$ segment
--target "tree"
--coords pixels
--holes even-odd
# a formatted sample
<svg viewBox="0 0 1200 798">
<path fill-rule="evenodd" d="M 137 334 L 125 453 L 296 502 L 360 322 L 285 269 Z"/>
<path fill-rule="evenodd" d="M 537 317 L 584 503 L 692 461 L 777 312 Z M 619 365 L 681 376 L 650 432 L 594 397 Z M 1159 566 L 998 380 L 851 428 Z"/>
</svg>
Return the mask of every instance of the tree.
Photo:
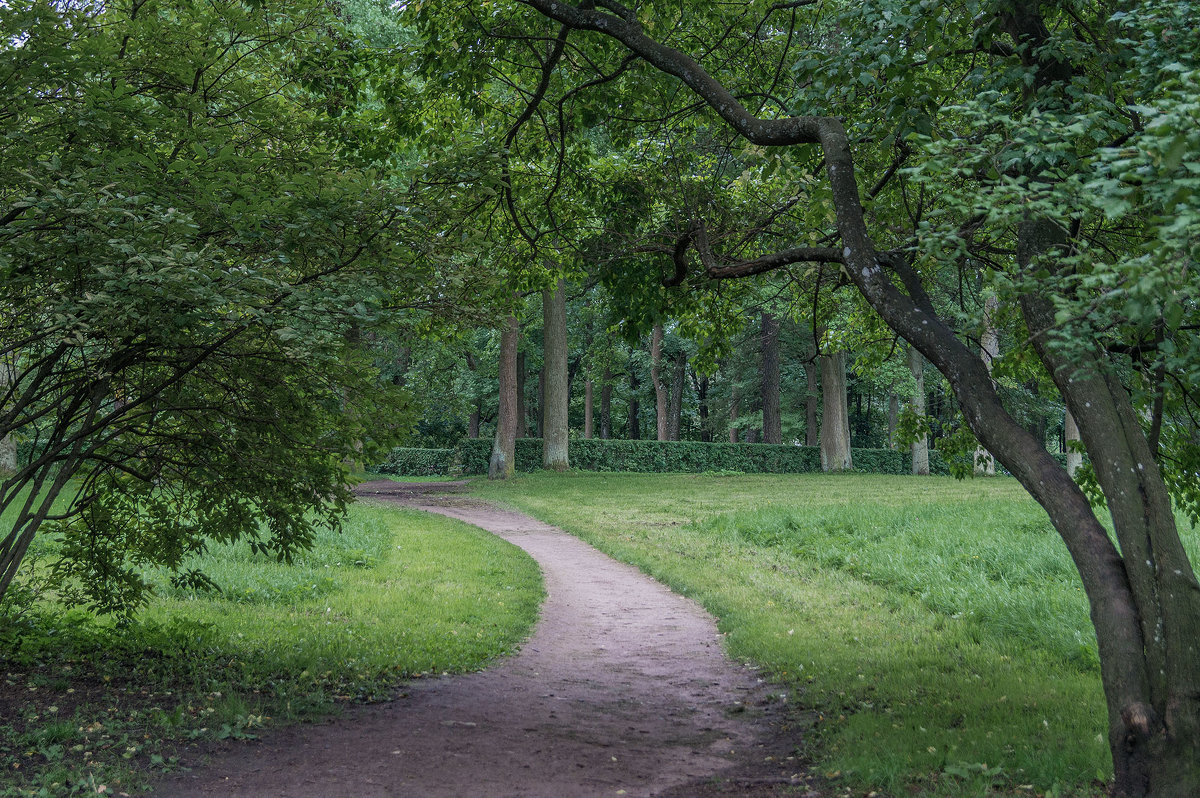
<svg viewBox="0 0 1200 798">
<path fill-rule="evenodd" d="M 1177 267 L 1195 262 L 1200 209 L 1183 157 L 1196 149 L 1194 82 L 1200 43 L 1186 3 L 1148 2 L 1110 18 L 1104 8 L 1023 2 L 955 8 L 889 3 L 833 7 L 837 47 L 807 46 L 818 37 L 795 23 L 802 4 L 775 4 L 743 35 L 729 36 L 759 4 L 712 7 L 682 23 L 671 4 L 643 3 L 636 12 L 613 2 L 576 4 L 559 0 L 519 0 L 557 24 L 560 38 L 582 31 L 614 41 L 655 70 L 678 79 L 736 134 L 761 147 L 808 147 L 820 152 L 827 180 L 816 202 L 834 223 L 831 238 L 758 256 L 722 261 L 704 241 L 703 226 L 678 248 L 694 252 L 707 276 L 752 274 L 798 261 L 837 263 L 875 312 L 946 377 L 973 435 L 1043 506 L 1077 564 L 1095 623 L 1109 717 L 1109 736 L 1119 796 L 1182 796 L 1200 793 L 1200 586 L 1180 542 L 1169 498 L 1172 489 L 1195 515 L 1198 502 L 1195 435 L 1186 427 L 1171 429 L 1172 462 L 1152 445 L 1137 410 L 1159 365 L 1176 370 L 1169 404 L 1192 408 L 1192 326 L 1182 320 L 1195 312 L 1196 270 Z M 927 285 L 938 268 L 968 269 L 973 259 L 986 264 L 986 277 L 1019 307 L 1039 362 L 1050 373 L 1077 422 L 1121 547 L 1113 545 L 1080 487 L 1006 409 L 978 352 L 958 334 L 954 318 L 936 308 Z M 922 157 L 901 184 L 939 186 L 939 219 L 916 212 L 866 216 L 862 206 L 891 185 L 916 146 Z M 783 69 L 764 69 L 758 60 L 737 71 L 724 44 L 777 45 L 769 66 L 794 63 L 790 77 L 801 89 L 782 110 L 754 113 L 738 98 L 770 98 Z M 672 42 L 696 41 L 715 70 L 648 33 L 674 31 L 688 25 Z M 1108 241 L 1106 225 L 1124 226 L 1137 242 L 1126 259 Z M 937 107 L 933 96 L 965 89 L 953 113 Z M 879 174 L 878 189 L 860 192 L 856 167 Z M 886 248 L 897 236 L 876 219 L 906 223 L 910 237 Z M 842 115 L 855 127 L 854 140 L 867 142 L 857 164 Z M 992 250 L 1006 242 L 1016 242 L 1001 259 Z M 786 10 L 792 19 L 768 24 L 770 16 Z"/>
<path fill-rule="evenodd" d="M 569 399 L 566 303 L 566 296 L 563 281 L 559 279 L 554 288 L 543 290 L 545 379 L 544 402 L 543 461 L 545 468 L 560 471 L 566 470 L 569 466 L 568 451 L 568 413 Z"/>
<path fill-rule="evenodd" d="M 762 404 L 763 444 L 782 444 L 782 428 L 780 386 L 780 351 L 779 336 L 780 332 L 778 320 L 768 312 L 763 311 L 761 315 L 761 380 Z"/>
<path fill-rule="evenodd" d="M 846 352 L 840 351 L 820 356 L 822 399 L 822 412 L 819 438 L 820 444 L 821 466 L 823 471 L 839 471 L 853 469 L 848 412 L 846 380 Z"/>
<path fill-rule="evenodd" d="M 496 431 L 489 463 L 488 478 L 493 480 L 512 478 L 515 467 L 515 442 L 517 437 L 517 351 L 520 334 L 520 323 L 515 315 L 509 315 L 502 330 L 499 358 L 499 407 Z"/>
<path fill-rule="evenodd" d="M 106 4 L 18 2 L 0 8 L 0 39 L 6 48 L 0 78 L 6 144 L 0 157 L 0 361 L 8 370 L 0 388 L 0 439 L 19 440 L 26 454 L 0 484 L 0 510 L 12 510 L 13 525 L 0 538 L 0 594 L 10 585 L 33 539 L 49 525 L 59 538 L 61 557 L 54 566 L 65 598 L 105 611 L 130 613 L 144 600 L 143 564 L 176 568 L 180 582 L 210 584 L 206 575 L 187 569 L 187 558 L 213 541 L 249 540 L 254 549 L 286 560 L 311 542 L 317 524 L 337 525 L 351 493 L 342 463 L 376 451 L 412 422 L 404 393 L 381 386 L 368 356 L 347 332 L 406 326 L 436 304 L 429 267 L 414 259 L 402 277 L 384 274 L 383 264 L 404 261 L 400 189 L 343 145 L 359 134 L 357 118 L 332 119 L 327 113 L 346 35 L 322 4 L 299 0 L 274 6 L 229 4 L 160 8 L 120 0 Z"/>
</svg>

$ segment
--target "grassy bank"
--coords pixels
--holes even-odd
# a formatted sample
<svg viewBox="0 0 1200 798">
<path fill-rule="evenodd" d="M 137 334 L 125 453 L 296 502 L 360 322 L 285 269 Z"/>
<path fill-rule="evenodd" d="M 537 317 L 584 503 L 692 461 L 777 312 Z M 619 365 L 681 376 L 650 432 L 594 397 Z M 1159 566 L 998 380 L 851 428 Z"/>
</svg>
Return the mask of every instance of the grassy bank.
<svg viewBox="0 0 1200 798">
<path fill-rule="evenodd" d="M 144 782 L 148 773 L 176 768 L 182 746 L 197 741 L 254 736 L 262 727 L 323 717 L 350 702 L 388 697 L 402 678 L 475 670 L 518 645 L 533 624 L 541 596 L 540 576 L 534 562 L 517 549 L 478 529 L 444 518 L 376 505 L 355 505 L 342 535 L 323 534 L 312 551 L 289 567 L 255 555 L 245 546 L 224 547 L 207 556 L 202 566 L 224 589 L 220 595 L 199 595 L 171 588 L 167 579 L 156 575 L 158 596 L 135 624 L 121 629 L 82 613 L 41 605 L 17 619 L 0 622 L 0 724 L 0 795 L 61 795 L 129 791 Z"/>
<path fill-rule="evenodd" d="M 474 493 L 513 505 L 568 530 L 700 601 L 719 618 L 731 655 L 758 663 L 785 684 L 798 705 L 814 710 L 819 721 L 809 736 L 818 767 L 857 786 L 900 794 L 982 795 L 993 793 L 1099 795 L 1111 769 L 1105 738 L 1104 706 L 1087 606 L 1066 552 L 1040 509 L 1009 479 L 963 481 L 851 474 L 774 476 L 535 474 L 504 484 L 475 483 Z"/>
</svg>

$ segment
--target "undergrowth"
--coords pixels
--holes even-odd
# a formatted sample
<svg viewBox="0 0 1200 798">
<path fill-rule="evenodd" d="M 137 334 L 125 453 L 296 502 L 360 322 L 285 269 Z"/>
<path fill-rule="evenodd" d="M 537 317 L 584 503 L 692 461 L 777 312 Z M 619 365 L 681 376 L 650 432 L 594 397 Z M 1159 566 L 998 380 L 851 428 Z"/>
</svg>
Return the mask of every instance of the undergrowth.
<svg viewBox="0 0 1200 798">
<path fill-rule="evenodd" d="M 475 670 L 517 647 L 532 625 L 542 593 L 537 565 L 516 548 L 466 524 L 412 511 L 360 504 L 353 507 L 342 534 L 322 534 L 313 549 L 289 566 L 252 553 L 247 546 L 220 547 L 198 563 L 224 590 L 206 595 L 172 587 L 164 574 L 150 574 L 158 595 L 134 623 L 120 626 L 77 610 L 67 611 L 43 601 L 22 607 L 10 601 L 0 619 L 0 719 L 0 796 L 66 795 L 128 792 L 144 786 L 152 773 L 182 767 L 190 744 L 257 736 L 263 727 L 323 717 L 352 702 L 378 700 L 392 695 L 402 680 L 426 675 Z M 53 544 L 42 546 L 41 557 L 53 556 Z"/>
</svg>

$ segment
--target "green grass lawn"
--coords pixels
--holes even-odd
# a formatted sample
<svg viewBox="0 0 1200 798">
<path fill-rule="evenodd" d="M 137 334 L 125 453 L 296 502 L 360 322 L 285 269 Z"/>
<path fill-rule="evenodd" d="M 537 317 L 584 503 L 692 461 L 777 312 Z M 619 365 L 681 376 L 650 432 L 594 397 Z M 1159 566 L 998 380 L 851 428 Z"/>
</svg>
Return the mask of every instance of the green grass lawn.
<svg viewBox="0 0 1200 798">
<path fill-rule="evenodd" d="M 5 679 L 0 696 L 0 796 L 94 794 L 102 784 L 114 793 L 139 786 L 148 771 L 173 768 L 179 747 L 189 741 L 253 736 L 264 726 L 321 717 L 352 701 L 387 697 L 405 677 L 476 670 L 519 645 L 534 622 L 543 591 L 537 565 L 520 550 L 481 530 L 441 517 L 368 503 L 354 505 L 342 535 L 322 534 L 313 550 L 289 566 L 252 554 L 247 546 L 219 547 L 199 563 L 223 588 L 223 593 L 199 595 L 171 587 L 165 577 L 154 575 L 157 596 L 134 624 L 120 629 L 79 611 L 65 612 L 44 604 L 17 620 L 0 621 L 0 663 Z"/>
<path fill-rule="evenodd" d="M 783 684 L 797 705 L 818 713 L 809 742 L 818 768 L 866 790 L 943 795 L 1027 794 L 1094 795 L 1111 776 L 1103 698 L 1086 602 L 1065 549 L 1040 508 L 1010 479 L 967 480 L 860 475 L 639 475 L 578 473 L 521 475 L 509 484 L 474 482 L 473 493 L 515 506 L 573 533 L 696 599 L 717 616 L 732 656 L 755 662 Z M 1193 531 L 1188 540 L 1194 557 L 1199 547 Z"/>
</svg>

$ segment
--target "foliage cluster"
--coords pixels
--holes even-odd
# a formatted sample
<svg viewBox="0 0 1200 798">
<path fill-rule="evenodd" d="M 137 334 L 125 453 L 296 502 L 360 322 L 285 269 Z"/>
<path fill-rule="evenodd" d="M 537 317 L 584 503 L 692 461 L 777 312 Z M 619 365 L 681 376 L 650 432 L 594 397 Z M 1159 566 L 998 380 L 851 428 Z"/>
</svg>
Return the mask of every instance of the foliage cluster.
<svg viewBox="0 0 1200 798">
<path fill-rule="evenodd" d="M 348 702 L 385 699 L 401 679 L 477 669 L 517 646 L 534 621 L 542 592 L 536 564 L 513 547 L 468 525 L 425 514 L 356 503 L 339 535 L 323 531 L 312 549 L 289 566 L 255 553 L 243 543 L 213 551 L 199 564 L 221 584 L 222 592 L 204 593 L 173 586 L 162 569 L 145 574 L 157 594 L 136 621 L 121 625 L 44 601 L 0 618 L 0 664 L 6 685 L 0 697 L 0 796 L 94 794 L 102 784 L 112 793 L 136 791 L 151 773 L 177 768 L 187 759 L 189 742 L 253 737 L 260 728 L 327 715 Z"/>
</svg>

